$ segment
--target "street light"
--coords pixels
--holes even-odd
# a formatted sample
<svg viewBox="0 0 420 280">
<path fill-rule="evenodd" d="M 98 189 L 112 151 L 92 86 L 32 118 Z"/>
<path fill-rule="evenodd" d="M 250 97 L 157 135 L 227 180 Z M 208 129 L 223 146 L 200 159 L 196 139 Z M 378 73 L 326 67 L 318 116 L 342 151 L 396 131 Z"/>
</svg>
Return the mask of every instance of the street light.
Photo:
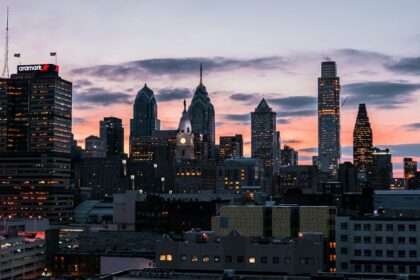
<svg viewBox="0 0 420 280">
<path fill-rule="evenodd" d="M 166 192 L 165 191 L 165 177 L 161 177 L 162 189 L 162 193 Z"/>
<path fill-rule="evenodd" d="M 135 175 L 130 175 L 130 177 L 132 184 L 132 190 L 136 189 L 135 188 L 134 182 L 135 178 Z"/>
</svg>

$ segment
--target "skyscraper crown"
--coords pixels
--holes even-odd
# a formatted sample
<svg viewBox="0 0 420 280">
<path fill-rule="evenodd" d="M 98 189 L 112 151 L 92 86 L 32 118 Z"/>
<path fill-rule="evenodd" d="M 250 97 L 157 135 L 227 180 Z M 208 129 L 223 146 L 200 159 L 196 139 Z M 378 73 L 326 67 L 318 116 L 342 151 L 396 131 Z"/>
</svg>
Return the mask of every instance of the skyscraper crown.
<svg viewBox="0 0 420 280">
<path fill-rule="evenodd" d="M 272 111 L 272 107 L 271 109 L 268 104 L 264 98 L 263 98 L 255 110 L 257 112 L 270 112 Z"/>
<path fill-rule="evenodd" d="M 321 77 L 324 78 L 335 78 L 337 75 L 336 65 L 335 61 L 323 61 L 321 67 Z"/>
</svg>

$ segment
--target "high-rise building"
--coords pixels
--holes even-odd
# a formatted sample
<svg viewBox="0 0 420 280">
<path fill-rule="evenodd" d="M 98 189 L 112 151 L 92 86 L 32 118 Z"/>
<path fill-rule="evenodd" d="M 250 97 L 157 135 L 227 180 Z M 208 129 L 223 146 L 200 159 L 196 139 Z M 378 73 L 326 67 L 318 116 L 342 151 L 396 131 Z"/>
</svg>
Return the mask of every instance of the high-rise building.
<svg viewBox="0 0 420 280">
<path fill-rule="evenodd" d="M 417 161 L 413 161 L 413 159 L 411 158 L 405 158 L 403 159 L 404 163 L 404 174 L 405 186 L 408 187 L 410 179 L 414 178 L 416 176 L 417 170 Z"/>
<path fill-rule="evenodd" d="M 160 122 L 157 117 L 158 113 L 157 104 L 153 91 L 145 84 L 143 88 L 137 93 L 133 107 L 133 117 L 130 121 L 130 145 L 134 140 L 144 136 L 152 136 L 154 131 L 160 129 Z"/>
<path fill-rule="evenodd" d="M 353 134 L 353 157 L 354 165 L 357 169 L 359 173 L 359 179 L 365 179 L 368 171 L 372 163 L 372 148 L 373 144 L 372 135 L 372 131 L 369 120 L 365 104 L 359 104 L 359 108 Z"/>
<path fill-rule="evenodd" d="M 298 151 L 296 151 L 291 147 L 287 145 L 284 145 L 284 147 L 281 151 L 281 165 L 284 166 L 293 166 L 298 165 Z"/>
<path fill-rule="evenodd" d="M 100 137 L 104 142 L 107 156 L 123 156 L 124 152 L 124 130 L 121 119 L 114 117 L 105 117 L 104 120 L 100 121 Z"/>
<path fill-rule="evenodd" d="M 330 174 L 329 178 L 336 178 L 340 159 L 340 80 L 337 76 L 336 63 L 333 61 L 322 62 L 321 71 L 321 76 L 318 80 L 318 148 L 321 172 Z"/>
<path fill-rule="evenodd" d="M 191 120 L 192 130 L 195 140 L 195 144 L 196 154 L 198 158 L 203 160 L 212 159 L 215 157 L 215 112 L 208 93 L 205 86 L 203 85 L 202 76 L 202 67 L 200 64 L 200 83 L 197 87 L 190 105 L 188 109 L 188 114 Z"/>
<path fill-rule="evenodd" d="M 276 120 L 276 113 L 270 108 L 265 99 L 262 99 L 257 107 L 254 112 L 251 112 L 251 153 L 253 158 L 261 158 L 263 162 L 264 168 L 271 173 L 277 171 L 277 143 Z"/>
<path fill-rule="evenodd" d="M 58 73 L 58 65 L 46 64 L 40 65 L 18 65 L 16 74 L 12 74 L 9 79 L 0 79 L 0 141 L 0 213 L 19 217 L 36 216 L 48 217 L 52 223 L 64 223 L 72 220 L 73 208 L 73 195 L 69 188 L 71 171 L 70 158 L 72 137 L 71 132 L 72 83 L 62 79 Z"/>
<path fill-rule="evenodd" d="M 228 158 L 242 157 L 243 155 L 243 139 L 242 135 L 238 134 L 234 135 L 236 136 L 220 136 L 219 143 L 219 158 L 222 162 L 223 161 Z"/>
<path fill-rule="evenodd" d="M 379 190 L 384 189 L 389 189 L 392 182 L 393 176 L 393 168 L 391 159 L 391 155 L 389 149 L 381 149 L 374 147 L 372 154 L 373 161 L 371 171 L 368 180 L 371 188 Z"/>
<path fill-rule="evenodd" d="M 102 158 L 106 157 L 106 149 L 105 144 L 103 139 L 93 135 L 91 135 L 85 139 L 85 150 L 84 157 L 87 158 Z"/>
</svg>

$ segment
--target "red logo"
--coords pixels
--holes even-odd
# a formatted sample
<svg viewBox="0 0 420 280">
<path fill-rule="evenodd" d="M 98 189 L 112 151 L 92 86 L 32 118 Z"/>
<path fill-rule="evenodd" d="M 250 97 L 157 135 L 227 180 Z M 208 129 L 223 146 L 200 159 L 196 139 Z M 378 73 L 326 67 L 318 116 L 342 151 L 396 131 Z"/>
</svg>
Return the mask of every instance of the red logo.
<svg viewBox="0 0 420 280">
<path fill-rule="evenodd" d="M 42 64 L 41 72 L 46 72 L 48 70 L 49 66 L 48 64 L 44 64 L 43 66 Z"/>
<path fill-rule="evenodd" d="M 57 74 L 59 71 L 59 66 L 57 65 L 56 64 L 54 72 L 55 71 Z"/>
</svg>

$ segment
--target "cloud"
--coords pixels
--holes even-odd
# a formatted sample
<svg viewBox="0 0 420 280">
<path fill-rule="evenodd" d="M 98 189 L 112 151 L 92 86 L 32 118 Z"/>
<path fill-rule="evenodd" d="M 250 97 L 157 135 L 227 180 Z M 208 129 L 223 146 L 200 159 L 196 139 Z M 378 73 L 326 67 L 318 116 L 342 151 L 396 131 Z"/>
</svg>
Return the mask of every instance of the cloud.
<svg viewBox="0 0 420 280">
<path fill-rule="evenodd" d="M 85 118 L 73 117 L 72 120 L 72 124 L 74 125 L 85 124 L 87 122 Z"/>
<path fill-rule="evenodd" d="M 312 116 L 316 116 L 317 112 L 316 110 L 294 110 L 292 111 L 283 111 L 277 112 L 277 117 L 301 117 Z"/>
<path fill-rule="evenodd" d="M 248 102 L 250 103 L 255 102 L 260 99 L 260 98 L 259 94 L 253 93 L 237 93 L 230 95 L 229 99 L 236 101 Z"/>
<path fill-rule="evenodd" d="M 396 108 L 413 101 L 412 95 L 416 90 L 420 89 L 420 84 L 416 84 L 401 82 L 390 82 L 383 81 L 379 82 L 364 82 L 348 84 L 342 86 L 343 96 L 348 96 L 347 103 L 351 104 L 366 103 L 372 106 L 384 108 Z"/>
<path fill-rule="evenodd" d="M 420 157 L 420 144 L 398 144 L 394 145 L 378 145 L 379 148 L 384 149 L 388 148 L 390 151 L 393 157 L 407 157 L 411 156 L 416 157 Z"/>
<path fill-rule="evenodd" d="M 109 91 L 103 88 L 97 87 L 91 87 L 80 93 L 75 93 L 74 96 L 75 103 L 79 103 L 83 107 L 87 104 L 108 106 L 110 105 L 122 103 L 127 104 L 132 104 L 132 97 L 126 93 Z"/>
<path fill-rule="evenodd" d="M 316 148 L 310 147 L 312 148 L 307 148 L 299 149 L 299 152 L 312 153 L 318 153 L 318 148 Z"/>
<path fill-rule="evenodd" d="M 156 95 L 156 99 L 161 102 L 166 102 L 176 100 L 181 100 L 186 99 L 191 97 L 191 93 L 189 89 L 185 88 L 162 88 L 164 89 L 160 89 Z"/>
<path fill-rule="evenodd" d="M 281 107 L 285 109 L 289 109 L 290 108 L 294 109 L 304 107 L 315 105 L 317 101 L 317 97 L 309 96 L 291 96 L 287 97 L 270 99 L 268 100 L 269 104 L 273 104 L 273 105 Z"/>
<path fill-rule="evenodd" d="M 400 73 L 406 74 L 410 74 L 419 75 L 420 73 L 420 57 L 407 57 L 399 60 L 393 63 L 389 63 L 385 65 L 389 70 Z"/>
<path fill-rule="evenodd" d="M 287 62 L 284 58 L 277 56 L 250 58 L 239 59 L 227 58 L 223 57 L 201 58 L 197 57 L 191 58 L 164 58 L 141 60 L 112 65 L 101 65 L 83 68 L 72 69 L 73 74 L 94 76 L 114 80 L 121 80 L 129 78 L 147 77 L 153 75 L 189 75 L 194 74 L 198 75 L 199 66 L 202 62 L 204 73 L 215 71 L 223 71 L 246 68 L 255 69 L 274 69 L 281 68 Z"/>
<path fill-rule="evenodd" d="M 277 123 L 282 124 L 289 124 L 290 122 L 290 120 L 281 118 L 277 118 Z"/>
<path fill-rule="evenodd" d="M 220 115 L 226 120 L 233 121 L 245 122 L 250 121 L 251 117 L 252 116 L 248 113 L 246 114 L 224 114 Z"/>
<path fill-rule="evenodd" d="M 410 123 L 412 124 L 407 124 L 403 126 L 409 130 L 416 130 L 420 129 L 420 123 Z"/>
<path fill-rule="evenodd" d="M 384 63 L 389 62 L 392 58 L 388 55 L 376 52 L 354 49 L 346 48 L 348 49 L 342 49 L 334 50 L 332 54 L 349 59 L 353 61 L 366 63 L 367 61 L 372 62 Z"/>
</svg>

